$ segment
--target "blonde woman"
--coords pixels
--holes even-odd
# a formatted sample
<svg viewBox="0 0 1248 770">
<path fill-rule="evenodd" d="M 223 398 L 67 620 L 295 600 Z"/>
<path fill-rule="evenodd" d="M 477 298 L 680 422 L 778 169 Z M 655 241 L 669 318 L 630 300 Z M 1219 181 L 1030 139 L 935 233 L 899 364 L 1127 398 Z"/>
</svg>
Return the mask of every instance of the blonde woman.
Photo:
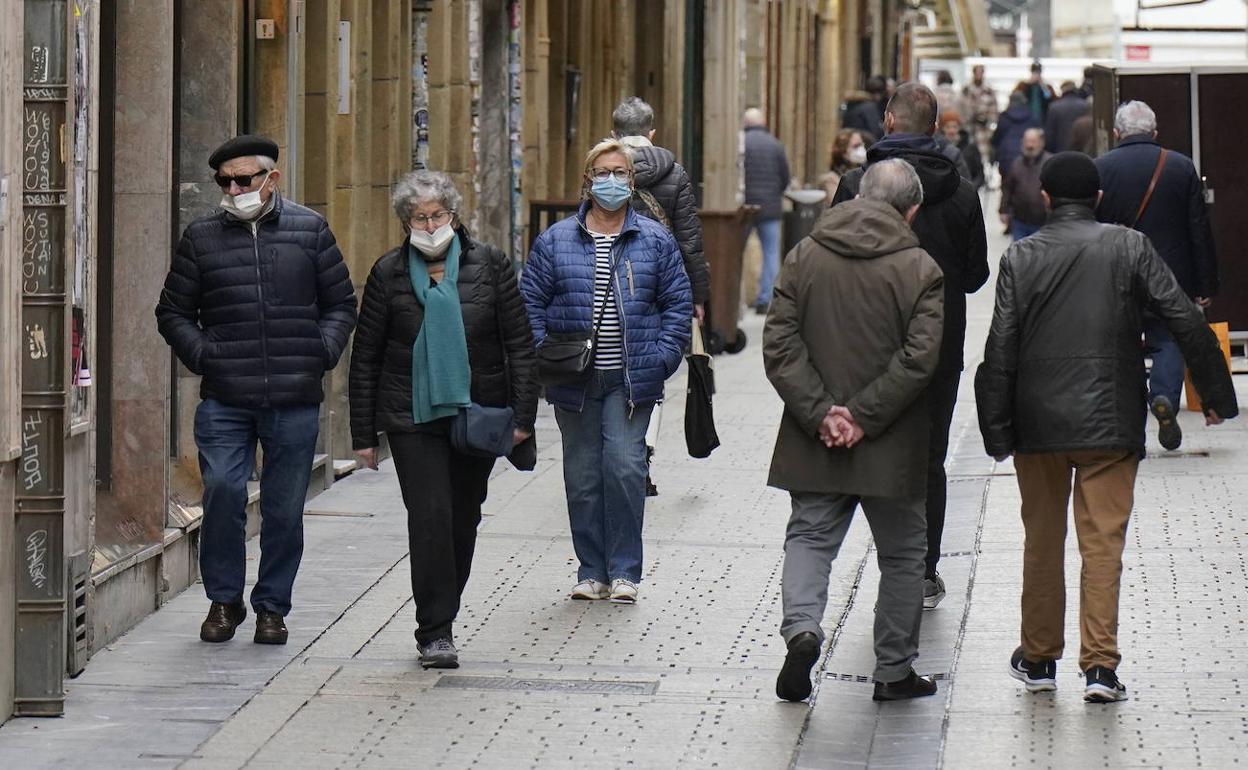
<svg viewBox="0 0 1248 770">
<path fill-rule="evenodd" d="M 661 223 L 635 213 L 629 204 L 634 190 L 632 159 L 625 145 L 606 140 L 589 151 L 584 168 L 586 199 L 575 216 L 556 223 L 538 237 L 526 264 L 520 287 L 531 323 L 547 398 L 554 407 L 563 442 L 564 477 L 574 548 L 580 564 L 572 598 L 635 603 L 642 572 L 642 533 L 646 472 L 645 434 L 654 403 L 662 398 L 664 381 L 676 371 L 691 333 L 692 295 L 678 243 Z M 551 378 L 545 366 L 551 348 L 577 340 L 587 342 L 592 353 L 582 373 Z"/>
</svg>

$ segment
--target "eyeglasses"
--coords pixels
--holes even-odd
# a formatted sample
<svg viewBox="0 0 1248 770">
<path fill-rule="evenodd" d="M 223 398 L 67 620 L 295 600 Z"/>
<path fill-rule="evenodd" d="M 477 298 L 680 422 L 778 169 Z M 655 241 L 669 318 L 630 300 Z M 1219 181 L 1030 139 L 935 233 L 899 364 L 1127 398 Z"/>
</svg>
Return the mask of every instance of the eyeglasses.
<svg viewBox="0 0 1248 770">
<path fill-rule="evenodd" d="M 613 176 L 618 181 L 623 182 L 627 182 L 632 172 L 625 168 L 610 169 L 600 168 L 595 168 L 591 170 L 591 177 L 593 181 L 604 182 Z"/>
<path fill-rule="evenodd" d="M 432 222 L 435 227 L 441 227 L 450 221 L 454 214 L 453 211 L 442 210 L 431 215 L 419 214 L 415 214 L 410 217 L 410 223 L 417 227 L 423 227 Z"/>
<path fill-rule="evenodd" d="M 270 172 L 263 169 L 252 174 L 232 176 L 223 175 L 219 173 L 214 175 L 214 180 L 221 189 L 226 190 L 230 188 L 231 182 L 241 188 L 246 188 L 251 185 L 255 177 L 266 175 Z"/>
</svg>

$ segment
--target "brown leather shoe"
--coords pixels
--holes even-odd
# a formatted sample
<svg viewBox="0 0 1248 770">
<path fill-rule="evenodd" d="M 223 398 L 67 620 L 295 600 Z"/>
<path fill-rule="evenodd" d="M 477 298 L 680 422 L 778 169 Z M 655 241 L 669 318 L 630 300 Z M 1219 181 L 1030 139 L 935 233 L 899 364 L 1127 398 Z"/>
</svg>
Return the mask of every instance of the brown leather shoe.
<svg viewBox="0 0 1248 770">
<path fill-rule="evenodd" d="M 237 626 L 241 624 L 247 615 L 246 607 L 242 603 L 232 604 L 213 601 L 206 617 L 201 626 L 200 637 L 202 641 L 213 643 L 227 642 L 234 637 Z"/>
<path fill-rule="evenodd" d="M 288 632 L 282 616 L 274 612 L 258 609 L 257 614 L 254 642 L 260 644 L 286 645 L 288 637 Z"/>
</svg>

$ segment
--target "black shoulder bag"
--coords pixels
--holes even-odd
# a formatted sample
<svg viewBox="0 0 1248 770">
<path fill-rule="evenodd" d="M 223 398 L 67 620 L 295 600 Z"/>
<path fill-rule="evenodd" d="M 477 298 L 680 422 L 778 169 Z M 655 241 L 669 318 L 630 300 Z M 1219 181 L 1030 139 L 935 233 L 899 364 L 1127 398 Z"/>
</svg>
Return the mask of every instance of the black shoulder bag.
<svg viewBox="0 0 1248 770">
<path fill-rule="evenodd" d="M 606 297 L 594 323 L 588 333 L 547 334 L 541 346 L 537 351 L 539 380 L 546 387 L 584 384 L 592 374 L 595 347 L 599 328 L 608 305 L 613 299 L 615 282 L 613 263 Z"/>
</svg>

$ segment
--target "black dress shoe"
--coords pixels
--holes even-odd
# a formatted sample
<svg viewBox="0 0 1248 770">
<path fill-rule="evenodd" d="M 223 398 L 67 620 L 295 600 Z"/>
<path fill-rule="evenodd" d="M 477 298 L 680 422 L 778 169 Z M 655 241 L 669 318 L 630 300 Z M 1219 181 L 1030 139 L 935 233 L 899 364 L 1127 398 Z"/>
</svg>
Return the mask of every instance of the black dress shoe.
<svg viewBox="0 0 1248 770">
<path fill-rule="evenodd" d="M 200 637 L 202 641 L 214 643 L 226 642 L 234 637 L 237 626 L 243 622 L 247 615 L 246 607 L 242 603 L 232 604 L 213 601 L 206 617 L 201 626 Z"/>
<path fill-rule="evenodd" d="M 817 636 L 812 632 L 801 632 L 789 640 L 787 656 L 776 681 L 776 693 L 779 698 L 786 701 L 799 702 L 809 697 L 812 691 L 810 672 L 818 658 L 820 653 L 820 643 Z"/>
<path fill-rule="evenodd" d="M 287 643 L 288 633 L 282 616 L 276 613 L 264 610 L 258 610 L 257 615 L 254 642 L 260 644 L 283 645 Z"/>
<path fill-rule="evenodd" d="M 893 682 L 876 682 L 874 688 L 873 701 L 895 701 L 930 696 L 937 692 L 937 686 L 934 680 L 924 677 L 919 677 L 912 669 L 904 680 Z"/>
</svg>

